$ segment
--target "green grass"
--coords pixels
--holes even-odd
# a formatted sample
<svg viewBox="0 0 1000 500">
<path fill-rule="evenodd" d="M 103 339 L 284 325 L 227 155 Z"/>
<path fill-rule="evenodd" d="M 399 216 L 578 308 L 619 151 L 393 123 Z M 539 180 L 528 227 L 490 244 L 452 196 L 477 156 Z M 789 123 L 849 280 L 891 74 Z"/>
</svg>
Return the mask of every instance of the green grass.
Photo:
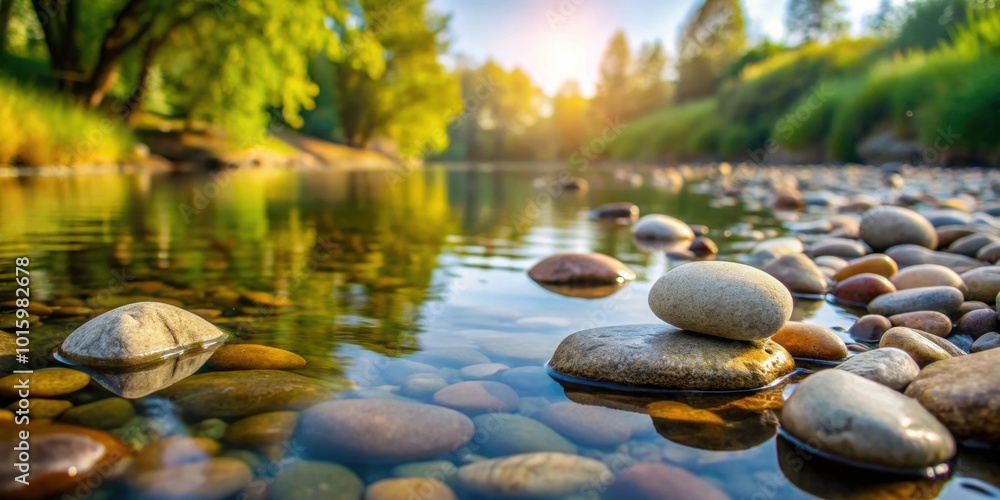
<svg viewBox="0 0 1000 500">
<path fill-rule="evenodd" d="M 79 108 L 73 103 L 50 93 L 25 88 L 8 79 L 0 78 L 0 138 L 0 163 L 26 166 L 71 165 L 118 162 L 128 154 L 134 143 L 133 135 L 116 117 L 86 111 Z"/>
</svg>

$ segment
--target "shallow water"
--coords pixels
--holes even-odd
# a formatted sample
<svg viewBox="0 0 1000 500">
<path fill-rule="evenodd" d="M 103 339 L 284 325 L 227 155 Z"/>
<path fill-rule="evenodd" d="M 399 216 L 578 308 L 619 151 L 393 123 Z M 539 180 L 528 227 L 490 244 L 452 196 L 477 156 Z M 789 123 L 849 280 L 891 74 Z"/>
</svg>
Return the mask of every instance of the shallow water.
<svg viewBox="0 0 1000 500">
<path fill-rule="evenodd" d="M 588 210 L 604 202 L 631 201 L 644 213 L 663 213 L 710 227 L 723 259 L 743 260 L 748 246 L 747 225 L 772 236 L 785 234 L 782 221 L 763 208 L 715 202 L 694 183 L 680 188 L 624 185 L 609 171 L 588 171 L 589 193 L 549 193 L 532 185 L 535 178 L 554 178 L 558 165 L 433 166 L 415 172 L 290 172 L 270 169 L 246 170 L 217 177 L 202 175 L 113 175 L 0 179 L 0 263 L 31 255 L 32 300 L 45 303 L 75 297 L 97 310 L 139 295 L 178 300 L 186 308 L 221 309 L 220 326 L 250 342 L 283 348 L 304 356 L 309 364 L 299 374 L 329 380 L 350 380 L 359 390 L 344 397 L 389 397 L 396 386 L 385 375 L 403 358 L 417 355 L 450 348 L 471 348 L 508 367 L 542 366 L 563 337 L 581 329 L 610 325 L 659 322 L 645 303 L 650 283 L 675 264 L 659 252 L 649 253 L 633 244 L 628 227 L 589 221 Z M 999 482 L 998 465 L 983 451 L 963 449 L 950 476 L 935 481 L 858 472 L 797 451 L 777 435 L 776 416 L 789 383 L 752 395 L 657 395 L 623 394 L 558 384 L 540 372 L 519 391 L 524 415 L 553 402 L 570 401 L 644 413 L 651 407 L 658 416 L 636 424 L 631 440 L 609 449 L 579 448 L 582 455 L 604 460 L 614 470 L 636 461 L 658 461 L 686 468 L 736 498 L 861 497 L 977 497 L 976 481 Z M 590 250 L 615 256 L 636 271 L 639 278 L 606 298 L 586 299 L 559 295 L 534 284 L 524 272 L 540 259 L 557 252 Z M 856 315 L 825 301 L 797 300 L 794 319 L 820 324 L 843 333 Z M 285 292 L 294 306 L 277 311 L 217 302 L 213 297 L 246 291 Z M 68 318 L 33 327 L 33 353 L 40 359 L 86 318 Z M 388 466 L 354 469 L 367 483 L 388 474 Z M 11 267 L 3 265 L 0 288 L 7 295 L 15 286 Z M 157 407 L 155 394 L 138 401 L 139 412 Z M 100 486 L 109 496 L 121 490 L 113 483 Z M 167 284 L 143 294 L 148 280 Z M 439 372 L 454 379 L 457 371 L 438 365 Z"/>
</svg>

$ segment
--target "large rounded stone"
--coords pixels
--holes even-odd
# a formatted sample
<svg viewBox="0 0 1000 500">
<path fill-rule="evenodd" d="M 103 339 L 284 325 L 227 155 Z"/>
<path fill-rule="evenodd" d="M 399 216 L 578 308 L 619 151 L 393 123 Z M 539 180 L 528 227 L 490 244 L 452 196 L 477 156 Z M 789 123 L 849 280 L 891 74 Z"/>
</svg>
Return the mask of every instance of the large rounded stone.
<svg viewBox="0 0 1000 500">
<path fill-rule="evenodd" d="M 469 418 L 456 411 L 436 406 L 387 400 L 341 400 L 320 404 L 302 413 L 295 435 L 296 442 L 305 448 L 308 455 L 344 463 L 390 463 L 424 459 L 452 451 L 466 444 L 473 437 L 474 425 Z"/>
<path fill-rule="evenodd" d="M 219 347 L 212 355 L 206 364 L 210 368 L 217 370 L 253 370 L 257 369 L 278 370 L 290 370 L 304 367 L 307 363 L 301 356 L 285 350 L 262 345 L 248 344 L 227 344 Z"/>
<path fill-rule="evenodd" d="M 539 283 L 560 284 L 600 285 L 605 284 L 620 284 L 635 279 L 636 274 L 620 261 L 612 257 L 597 253 L 562 253 L 549 257 L 534 265 L 528 272 L 529 277 Z"/>
<path fill-rule="evenodd" d="M 958 439 L 970 439 L 993 444 L 1000 444 L 1000 383 L 1000 350 L 993 349 L 958 358 L 941 361 L 925 368 L 906 390 L 906 395 L 915 399 L 945 424 Z"/>
<path fill-rule="evenodd" d="M 351 470 L 339 465 L 324 462 L 306 461 L 297 461 L 284 469 L 273 481 L 268 490 L 267 498 L 271 500 L 297 499 L 308 500 L 360 500 L 364 487 L 363 482 Z"/>
<path fill-rule="evenodd" d="M 300 410 L 329 399 L 337 390 L 332 385 L 318 380 L 287 372 L 271 370 L 248 370 L 231 372 L 213 372 L 191 376 L 157 393 L 173 401 L 185 415 L 192 418 L 229 417 L 242 417 L 271 411 Z"/>
<path fill-rule="evenodd" d="M 49 368 L 37 370 L 29 374 L 12 374 L 0 379 L 0 397 L 14 398 L 18 397 L 20 381 L 27 380 L 31 397 L 48 398 L 61 396 L 75 392 L 87 386 L 91 379 L 89 375 L 80 371 L 66 368 Z"/>
<path fill-rule="evenodd" d="M 827 282 L 826 277 L 813 260 L 803 254 L 792 254 L 783 256 L 766 264 L 762 269 L 782 283 L 792 294 L 799 294 L 816 295 L 825 293 L 827 289 Z"/>
<path fill-rule="evenodd" d="M 896 274 L 898 270 L 897 264 L 889 257 L 883 254 L 872 254 L 866 256 L 854 259 L 848 262 L 848 265 L 837 272 L 832 278 L 836 281 L 841 281 L 854 276 L 865 273 L 870 273 L 889 278 Z"/>
<path fill-rule="evenodd" d="M 782 283 L 763 271 L 741 264 L 726 262 L 692 262 L 673 269 L 658 279 L 651 288 L 648 299 L 649 305 L 656 316 L 670 324 L 686 330 L 737 340 L 756 340 L 766 338 L 778 331 L 791 315 L 793 303 L 791 295 Z"/>
<path fill-rule="evenodd" d="M 899 314 L 918 311 L 935 311 L 948 315 L 958 310 L 964 300 L 962 293 L 956 288 L 945 286 L 933 286 L 916 288 L 894 292 L 878 296 L 868 304 L 869 313 L 882 315 L 888 317 Z"/>
<path fill-rule="evenodd" d="M 157 302 L 140 302 L 119 307 L 98 316 L 83 324 L 67 337 L 59 348 L 59 354 L 72 362 L 90 365 L 113 366 L 125 366 L 154 361 L 184 351 L 224 341 L 228 337 L 215 326 L 198 316 L 177 307 Z"/>
<path fill-rule="evenodd" d="M 848 353 L 845 343 L 833 332 L 825 328 L 815 325 L 793 321 L 789 321 L 776 333 L 772 336 L 771 340 L 785 348 L 792 356 L 797 357 L 824 360 L 839 360 L 847 357 Z"/>
<path fill-rule="evenodd" d="M 853 259 L 863 256 L 870 251 L 863 243 L 854 240 L 843 238 L 827 238 L 818 241 L 809 246 L 808 251 L 809 255 L 815 258 L 825 256 L 830 256 L 848 259 Z"/>
<path fill-rule="evenodd" d="M 508 386 L 499 382 L 483 381 L 468 381 L 451 385 L 440 390 L 434 394 L 433 401 L 437 404 L 455 409 L 473 415 L 490 412 L 509 412 L 515 410 L 519 405 L 520 401 L 516 392 Z"/>
<path fill-rule="evenodd" d="M 920 369 L 911 356 L 901 349 L 886 347 L 857 354 L 838 366 L 838 369 L 844 370 L 874 381 L 898 391 L 902 391 L 917 375 Z"/>
<path fill-rule="evenodd" d="M 587 493 L 588 488 L 595 494 L 614 480 L 611 470 L 601 462 L 579 456 L 561 453 L 530 453 L 472 463 L 459 469 L 455 479 L 463 490 L 469 493 L 493 497 L 554 497 L 576 493 Z"/>
<path fill-rule="evenodd" d="M 635 500 L 659 500 L 663 499 L 680 500 L 727 500 L 731 498 L 716 486 L 688 471 L 678 467 L 659 463 L 638 463 L 623 470 L 617 477 L 609 489 L 609 498 L 615 498 Z"/>
<path fill-rule="evenodd" d="M 470 446 L 474 453 L 488 457 L 496 457 L 535 452 L 551 452 L 576 453 L 576 446 L 546 425 L 534 419 L 519 415 L 500 413 L 491 413 L 477 416 L 473 418 L 477 433 L 477 439 Z"/>
<path fill-rule="evenodd" d="M 889 317 L 889 319 L 893 326 L 900 326 L 915 329 L 934 334 L 940 337 L 945 337 L 952 331 L 952 323 L 949 317 L 939 312 L 933 311 L 916 311 L 912 312 L 899 314 Z"/>
<path fill-rule="evenodd" d="M 863 214 L 860 224 L 860 236 L 868 245 L 876 251 L 882 251 L 894 246 L 904 244 L 914 244 L 930 249 L 937 248 L 937 234 L 935 228 L 926 218 L 914 211 L 905 208 L 890 206 L 881 206 L 870 209 Z"/>
<path fill-rule="evenodd" d="M 546 407 L 536 416 L 539 420 L 575 442 L 588 446 L 604 448 L 618 445 L 626 441 L 631 437 L 633 426 L 630 421 L 634 414 L 597 406 L 584 405 L 571 402 L 557 402 Z M 638 415 L 641 419 L 648 420 L 645 415 Z"/>
<path fill-rule="evenodd" d="M 632 233 L 635 238 L 642 240 L 692 240 L 695 236 L 689 225 L 673 217 L 660 214 L 652 214 L 641 217 L 632 227 Z"/>
<path fill-rule="evenodd" d="M 990 304 L 994 303 L 1000 290 L 1000 266 L 988 266 L 967 271 L 960 275 L 968 288 L 967 300 L 980 301 Z"/>
<path fill-rule="evenodd" d="M 949 459 L 955 454 L 956 444 L 945 426 L 915 401 L 883 385 L 843 370 L 825 370 L 807 377 L 795 390 L 785 403 L 780 418 L 783 429 L 801 441 L 828 454 L 859 464 L 900 470 L 919 470 L 939 464 Z"/>
<path fill-rule="evenodd" d="M 626 325 L 585 330 L 575 333 L 564 339 L 552 356 L 550 367 L 558 373 L 587 380 L 612 383 L 628 386 L 668 389 L 711 390 L 736 390 L 760 388 L 791 372 L 796 367 L 793 358 L 784 348 L 769 340 L 748 342 L 728 341 L 687 331 L 668 325 Z"/>
<path fill-rule="evenodd" d="M 70 425 L 33 423 L 27 428 L 10 422 L 0 422 L 0 457 L 5 465 L 0 473 L 0 495 L 4 498 L 43 498 L 76 492 L 77 488 L 86 488 L 87 481 L 100 479 L 114 472 L 114 468 L 119 461 L 129 456 L 129 451 L 124 443 L 104 432 Z M 19 444 L 18 434 L 25 430 L 30 432 L 30 471 L 29 484 L 25 485 L 14 480 L 21 474 L 13 464 L 21 462 L 18 458 L 19 451 L 14 449 Z"/>
<path fill-rule="evenodd" d="M 861 274 L 852 276 L 839 282 L 832 288 L 831 293 L 838 301 L 851 304 L 865 305 L 869 303 L 877 297 L 896 291 L 896 289 L 888 279 L 882 276 L 870 273 L 863 273 Z"/>
<path fill-rule="evenodd" d="M 883 348 L 894 347 L 907 352 L 919 366 L 923 367 L 934 362 L 949 358 L 955 355 L 944 346 L 931 339 L 936 338 L 944 343 L 948 343 L 948 341 L 930 334 L 921 335 L 920 331 L 904 327 L 894 327 L 885 332 L 880 341 L 879 346 Z"/>
</svg>

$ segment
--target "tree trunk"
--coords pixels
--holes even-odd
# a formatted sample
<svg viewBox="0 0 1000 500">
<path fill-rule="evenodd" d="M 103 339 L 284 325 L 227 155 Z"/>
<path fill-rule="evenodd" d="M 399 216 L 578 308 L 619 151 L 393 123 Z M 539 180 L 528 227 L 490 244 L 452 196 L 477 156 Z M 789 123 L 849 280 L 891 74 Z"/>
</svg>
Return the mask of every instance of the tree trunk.
<svg viewBox="0 0 1000 500">
<path fill-rule="evenodd" d="M 7 33 L 11 16 L 13 4 L 14 0 L 0 0 L 0 53 L 4 53 L 6 49 Z"/>
</svg>

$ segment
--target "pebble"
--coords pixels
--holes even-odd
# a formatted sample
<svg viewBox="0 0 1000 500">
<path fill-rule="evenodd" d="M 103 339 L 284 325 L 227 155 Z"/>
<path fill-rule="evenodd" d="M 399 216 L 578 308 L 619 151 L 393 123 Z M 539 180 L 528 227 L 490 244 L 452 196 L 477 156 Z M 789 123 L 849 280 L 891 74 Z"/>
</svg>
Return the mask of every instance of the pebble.
<svg viewBox="0 0 1000 500">
<path fill-rule="evenodd" d="M 499 363 L 485 363 L 483 364 L 472 365 L 462 368 L 460 371 L 461 376 L 467 380 L 482 380 L 494 378 L 510 368 L 509 366 Z"/>
<path fill-rule="evenodd" d="M 920 368 L 909 355 L 903 350 L 891 347 L 885 347 L 857 354 L 838 366 L 839 369 L 853 373 L 891 388 L 898 391 L 904 390 L 911 381 L 918 375 Z"/>
<path fill-rule="evenodd" d="M 946 250 L 949 252 L 972 257 L 977 257 L 980 250 L 988 245 L 1000 243 L 1000 238 L 993 235 L 982 233 L 975 233 L 960 238 L 951 243 Z"/>
<path fill-rule="evenodd" d="M 840 270 L 847 266 L 848 261 L 836 256 L 820 256 L 813 259 L 818 266 L 829 268 L 835 272 Z"/>
<path fill-rule="evenodd" d="M 112 429 L 123 426 L 134 418 L 136 414 L 134 407 L 129 400 L 118 397 L 111 397 L 94 402 L 74 407 L 68 410 L 60 416 L 60 422 L 68 424 L 77 425 L 98 429 Z"/>
<path fill-rule="evenodd" d="M 728 262 L 691 262 L 677 267 L 660 277 L 653 285 L 649 293 L 649 305 L 654 314 L 664 321 L 682 329 L 735 340 L 756 340 L 766 338 L 778 331 L 791 315 L 793 298 L 783 284 L 765 272 L 746 265 Z"/>
<path fill-rule="evenodd" d="M 224 341 L 228 336 L 213 325 L 198 316 L 174 306 L 153 302 L 139 302 L 116 308 L 87 321 L 67 337 L 59 348 L 59 354 L 72 361 L 89 365 L 122 366 L 139 364 L 158 360 L 166 355 Z"/>
<path fill-rule="evenodd" d="M 960 275 L 968 287 L 968 292 L 965 296 L 966 300 L 979 301 L 989 304 L 995 303 L 998 293 L 1000 293 L 1000 266 L 988 266 L 966 271 Z"/>
<path fill-rule="evenodd" d="M 1000 333 L 994 332 L 989 332 L 979 337 L 972 345 L 970 349 L 970 353 L 980 352 L 1000 347 Z"/>
<path fill-rule="evenodd" d="M 499 382 L 485 381 L 467 381 L 451 385 L 440 390 L 434 394 L 433 400 L 436 404 L 458 410 L 473 415 L 490 412 L 510 412 L 516 410 L 520 403 L 517 393 L 508 386 Z"/>
<path fill-rule="evenodd" d="M 933 311 L 917 311 L 913 312 L 905 313 L 890 316 L 889 319 L 893 326 L 900 326 L 923 331 L 942 337 L 946 337 L 952 331 L 952 323 L 949 317 L 939 312 Z"/>
<path fill-rule="evenodd" d="M 453 476 L 457 473 L 458 468 L 451 461 L 445 460 L 432 460 L 426 461 L 411 462 L 399 465 L 392 468 L 390 473 L 392 477 L 403 478 L 420 478 L 431 479 L 446 483 L 451 484 Z"/>
<path fill-rule="evenodd" d="M 809 376 L 799 384 L 785 403 L 780 418 L 782 428 L 796 438 L 823 452 L 858 464 L 904 470 L 919 470 L 940 464 L 955 455 L 956 445 L 947 428 L 917 402 L 885 386 L 844 370 L 823 370 Z"/>
<path fill-rule="evenodd" d="M 551 428 L 538 420 L 520 415 L 501 413 L 490 413 L 476 416 L 472 419 L 476 429 L 475 437 L 469 447 L 472 452 L 489 458 L 535 452 L 551 452 L 576 453 L 576 446 Z"/>
<path fill-rule="evenodd" d="M 825 293 L 827 289 L 827 282 L 826 277 L 816 264 L 810 258 L 803 254 L 792 254 L 780 257 L 766 264 L 762 270 L 775 278 L 785 286 L 791 293 L 796 294 L 816 295 Z"/>
<path fill-rule="evenodd" d="M 935 343 L 928 338 L 919 334 L 917 330 L 903 327 L 894 327 L 885 332 L 879 343 L 880 348 L 891 347 L 898 348 L 908 353 L 920 367 L 945 359 L 953 357 L 945 348 Z"/>
<path fill-rule="evenodd" d="M 620 261 L 607 255 L 596 253 L 561 253 L 549 257 L 534 265 L 528 272 L 529 277 L 538 283 L 595 285 L 606 284 L 620 284 L 635 279 L 636 274 Z"/>
<path fill-rule="evenodd" d="M 0 498 L 46 498 L 74 492 L 89 482 L 100 481 L 118 475 L 120 462 L 130 455 L 128 448 L 116 438 L 104 432 L 71 425 L 43 423 L 33 420 L 28 427 L 8 422 L 0 422 L 0 458 L 6 466 L 0 477 Z M 24 431 L 30 432 L 30 474 L 28 486 L 14 480 L 16 476 L 22 474 L 12 465 L 18 462 L 18 433 Z"/>
<path fill-rule="evenodd" d="M 851 326 L 848 332 L 853 338 L 866 342 L 878 342 L 886 331 L 893 327 L 888 318 L 880 315 L 869 314 L 861 317 Z"/>
<path fill-rule="evenodd" d="M 813 258 L 826 257 L 836 257 L 844 259 L 853 259 L 861 257 L 869 253 L 870 249 L 866 247 L 863 243 L 856 240 L 841 238 L 827 238 L 818 241 L 809 246 L 807 253 Z"/>
<path fill-rule="evenodd" d="M 421 400 L 432 398 L 433 394 L 449 385 L 445 379 L 437 375 L 431 374 L 421 374 L 413 375 L 404 382 L 399 391 L 400 395 L 410 398 Z"/>
<path fill-rule="evenodd" d="M 436 500 L 456 500 L 457 498 L 452 490 L 446 485 L 433 479 L 413 478 L 396 478 L 392 479 L 384 479 L 371 484 L 365 491 L 364 500 L 390 500 L 403 499 Z"/>
<path fill-rule="evenodd" d="M 804 253 L 804 247 L 801 240 L 795 237 L 782 237 L 768 240 L 762 241 L 754 246 L 750 253 L 757 260 L 763 262 L 775 259 L 785 255 L 800 253 Z"/>
<path fill-rule="evenodd" d="M 677 240 L 693 240 L 695 236 L 694 233 L 688 225 L 676 218 L 660 214 L 650 214 L 639 218 L 632 227 L 631 231 L 633 236 L 637 239 L 642 240 L 672 241 Z"/>
<path fill-rule="evenodd" d="M 290 439 L 294 433 L 299 414 L 289 411 L 264 413 L 244 418 L 235 422 L 227 427 L 224 438 L 229 442 L 244 448 L 259 448 L 278 445 Z"/>
<path fill-rule="evenodd" d="M 692 242 L 688 249 L 690 251 L 696 256 L 701 257 L 716 255 L 719 251 L 717 244 L 711 239 L 705 236 L 697 236 Z"/>
<path fill-rule="evenodd" d="M 995 309 L 987 304 L 983 302 L 979 301 L 966 301 L 959 307 L 958 314 L 963 316 L 967 314 L 972 311 L 982 309 Z"/>
<path fill-rule="evenodd" d="M 935 264 L 947 267 L 959 273 L 975 268 L 982 267 L 984 263 L 974 258 L 943 252 L 938 252 L 915 245 L 899 245 L 885 250 L 886 254 L 894 260 L 901 269 L 921 264 Z"/>
<path fill-rule="evenodd" d="M 904 393 L 913 398 L 933 414 L 960 440 L 970 439 L 994 445 L 1000 443 L 1000 383 L 1000 350 L 993 349 L 968 355 L 959 359 L 945 360 L 924 368 Z"/>
<path fill-rule="evenodd" d="M 839 282 L 832 288 L 830 293 L 840 301 L 850 304 L 866 305 L 876 298 L 897 291 L 888 279 L 882 276 L 874 274 L 865 273 L 849 277 L 849 278 Z"/>
<path fill-rule="evenodd" d="M 338 400 L 317 405 L 303 412 L 296 429 L 296 442 L 303 446 L 308 456 L 350 463 L 387 463 L 426 459 L 455 450 L 469 442 L 475 429 L 471 420 L 459 412 L 437 406 L 388 400 Z"/>
<path fill-rule="evenodd" d="M 591 489 L 595 492 L 614 481 L 614 476 L 607 466 L 598 461 L 570 454 L 546 452 L 524 454 L 477 462 L 461 467 L 455 477 L 457 482 L 463 490 L 472 494 L 503 497 L 553 497 L 575 493 L 586 493 L 586 489 Z"/>
<path fill-rule="evenodd" d="M 419 362 L 403 359 L 397 359 L 393 358 L 389 360 L 389 364 L 380 369 L 380 373 L 383 379 L 389 383 L 395 385 L 399 385 L 403 383 L 415 374 L 427 374 L 440 375 L 439 369 L 431 365 Z M 376 366 L 374 368 L 378 369 L 380 367 Z"/>
<path fill-rule="evenodd" d="M 11 398 L 19 398 L 19 380 L 28 380 L 31 397 L 46 398 L 63 396 L 77 391 L 87 386 L 92 378 L 88 375 L 80 371 L 66 368 L 46 368 L 35 370 L 30 374 L 12 374 L 0 379 L 0 397 Z"/>
<path fill-rule="evenodd" d="M 873 254 L 854 259 L 848 262 L 847 266 L 837 272 L 834 276 L 834 280 L 839 281 L 864 273 L 874 274 L 889 278 L 895 275 L 898 270 L 897 264 L 889 257 L 883 254 Z"/>
<path fill-rule="evenodd" d="M 301 356 L 285 350 L 262 345 L 248 344 L 226 344 L 218 348 L 207 361 L 206 366 L 214 370 L 291 370 L 304 367 L 307 363 Z"/>
<path fill-rule="evenodd" d="M 898 291 L 901 290 L 932 286 L 951 286 L 957 288 L 963 292 L 967 291 L 967 287 L 959 274 L 947 267 L 935 264 L 920 264 L 901 269 L 897 274 L 890 279 Z"/>
<path fill-rule="evenodd" d="M 861 239 L 876 251 L 882 251 L 894 246 L 904 244 L 912 244 L 931 249 L 937 248 L 937 234 L 933 225 L 923 216 L 912 210 L 900 207 L 890 206 L 881 206 L 870 209 L 863 214 L 860 224 L 860 233 Z"/>
<path fill-rule="evenodd" d="M 749 342 L 729 341 L 681 330 L 669 325 L 649 325 L 626 325 L 591 329 L 577 332 L 564 339 L 552 356 L 549 367 L 556 372 L 578 378 L 627 386 L 666 389 L 709 390 L 733 390 L 754 389 L 766 386 L 794 370 L 795 364 L 791 354 L 770 339 Z"/>
<path fill-rule="evenodd" d="M 287 467 L 278 474 L 268 488 L 267 499 L 274 500 L 294 499 L 311 500 L 359 500 L 364 492 L 364 485 L 360 478 L 348 468 L 331 463 L 314 461 L 296 461 Z"/>
<path fill-rule="evenodd" d="M 219 443 L 211 439 L 179 435 L 175 435 L 149 443 L 136 454 L 131 466 L 131 470 L 140 472 L 165 468 L 192 462 L 203 461 L 219 453 L 221 449 Z"/>
<path fill-rule="evenodd" d="M 332 385 L 318 380 L 287 372 L 272 370 L 247 370 L 232 372 L 212 372 L 190 376 L 156 394 L 172 400 L 188 418 L 206 418 L 215 417 L 224 418 L 248 416 L 271 411 L 300 410 L 329 399 L 337 390 Z"/>
<path fill-rule="evenodd" d="M 869 312 L 886 316 L 918 311 L 935 311 L 948 315 L 955 313 L 964 300 L 962 293 L 956 288 L 945 286 L 934 286 L 909 289 L 879 296 L 872 300 L 868 305 Z"/>
<path fill-rule="evenodd" d="M 992 243 L 983 247 L 977 252 L 976 257 L 978 259 L 995 265 L 1000 259 L 1000 242 L 996 243 Z"/>
<path fill-rule="evenodd" d="M 729 500 L 728 496 L 716 486 L 684 469 L 670 465 L 658 463 L 637 463 L 621 471 L 608 491 L 608 497 L 635 500 L 659 500 L 663 499 L 682 500 Z"/>
<path fill-rule="evenodd" d="M 547 406 L 537 415 L 538 420 L 575 442 L 585 446 L 604 448 L 616 446 L 630 439 L 633 426 L 629 420 L 637 417 L 648 421 L 646 416 L 595 406 L 584 405 L 571 402 L 558 402 Z"/>
<path fill-rule="evenodd" d="M 30 418 L 42 421 L 50 421 L 58 417 L 68 410 L 73 407 L 72 403 L 64 400 L 40 398 L 31 397 L 23 400 L 16 401 L 7 406 L 8 410 L 14 411 L 20 409 L 19 401 L 27 401 Z"/>
<path fill-rule="evenodd" d="M 785 348 L 793 357 L 826 360 L 839 360 L 847 357 L 848 353 L 845 343 L 834 332 L 819 326 L 793 321 L 789 321 L 770 339 Z"/>
<path fill-rule="evenodd" d="M 974 338 L 978 338 L 987 332 L 996 331 L 1000 325 L 997 313 L 992 309 L 977 309 L 963 315 L 958 321 L 955 328 L 955 333 L 968 334 Z"/>
</svg>

